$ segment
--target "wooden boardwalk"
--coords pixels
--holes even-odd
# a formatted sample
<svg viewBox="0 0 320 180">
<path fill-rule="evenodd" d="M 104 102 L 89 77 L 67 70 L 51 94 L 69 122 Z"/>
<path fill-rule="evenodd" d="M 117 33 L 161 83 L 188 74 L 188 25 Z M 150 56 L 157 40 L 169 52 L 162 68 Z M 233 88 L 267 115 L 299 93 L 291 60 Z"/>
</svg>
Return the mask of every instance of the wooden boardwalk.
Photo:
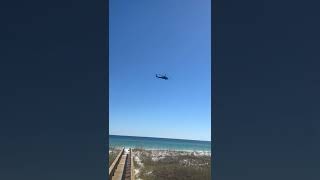
<svg viewBox="0 0 320 180">
<path fill-rule="evenodd" d="M 130 148 L 128 152 L 123 148 L 117 156 L 116 158 L 109 168 L 109 179 L 112 180 L 135 180 L 134 175 L 134 171 L 133 160 L 132 151 Z"/>
</svg>

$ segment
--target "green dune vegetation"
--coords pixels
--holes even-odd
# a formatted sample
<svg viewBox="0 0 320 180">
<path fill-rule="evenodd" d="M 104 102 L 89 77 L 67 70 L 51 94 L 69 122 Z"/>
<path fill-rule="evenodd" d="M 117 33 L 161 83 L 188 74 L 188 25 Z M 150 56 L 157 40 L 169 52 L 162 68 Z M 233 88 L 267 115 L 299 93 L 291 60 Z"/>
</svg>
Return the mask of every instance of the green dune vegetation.
<svg viewBox="0 0 320 180">
<path fill-rule="evenodd" d="M 152 150 L 137 149 L 133 149 L 134 157 L 135 175 L 137 179 L 148 180 L 183 180 L 211 180 L 211 154 L 198 154 L 193 152 L 171 151 Z"/>
<path fill-rule="evenodd" d="M 121 149 L 115 148 L 110 147 L 109 150 L 109 167 L 110 167 L 112 163 L 115 159 L 119 153 Z"/>
</svg>

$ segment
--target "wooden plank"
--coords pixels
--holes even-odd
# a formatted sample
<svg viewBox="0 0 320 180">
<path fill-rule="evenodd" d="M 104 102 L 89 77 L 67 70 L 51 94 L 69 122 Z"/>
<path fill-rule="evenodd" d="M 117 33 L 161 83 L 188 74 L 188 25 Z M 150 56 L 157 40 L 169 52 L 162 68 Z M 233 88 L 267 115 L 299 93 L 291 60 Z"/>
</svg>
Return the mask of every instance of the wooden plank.
<svg viewBox="0 0 320 180">
<path fill-rule="evenodd" d="M 133 158 L 132 149 L 130 149 L 130 153 L 131 163 L 131 180 L 135 180 L 134 167 L 134 162 Z"/>
<path fill-rule="evenodd" d="M 127 160 L 125 167 L 125 169 L 124 180 L 131 180 L 132 176 L 131 175 L 131 162 L 132 164 L 131 157 L 131 150 L 130 148 L 128 153 Z"/>
<path fill-rule="evenodd" d="M 117 167 L 119 162 L 120 162 L 120 158 L 121 158 L 124 152 L 124 148 L 122 148 L 122 149 L 113 162 L 109 168 L 109 179 L 111 179 Z"/>
<path fill-rule="evenodd" d="M 122 156 L 118 165 L 117 166 L 116 171 L 115 169 L 114 176 L 112 178 L 112 180 L 122 180 L 123 175 L 125 171 L 125 166 L 127 158 L 127 154 L 126 154 L 122 155 Z"/>
</svg>

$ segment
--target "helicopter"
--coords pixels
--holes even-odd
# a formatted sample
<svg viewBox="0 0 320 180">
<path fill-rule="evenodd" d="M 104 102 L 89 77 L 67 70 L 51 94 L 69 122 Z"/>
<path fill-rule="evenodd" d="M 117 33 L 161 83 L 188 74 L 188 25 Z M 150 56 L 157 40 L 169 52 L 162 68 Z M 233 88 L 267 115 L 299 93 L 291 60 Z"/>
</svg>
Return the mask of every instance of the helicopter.
<svg viewBox="0 0 320 180">
<path fill-rule="evenodd" d="M 169 79 L 166 75 L 162 75 L 158 74 L 160 75 L 156 74 L 156 78 L 167 80 Z"/>
</svg>

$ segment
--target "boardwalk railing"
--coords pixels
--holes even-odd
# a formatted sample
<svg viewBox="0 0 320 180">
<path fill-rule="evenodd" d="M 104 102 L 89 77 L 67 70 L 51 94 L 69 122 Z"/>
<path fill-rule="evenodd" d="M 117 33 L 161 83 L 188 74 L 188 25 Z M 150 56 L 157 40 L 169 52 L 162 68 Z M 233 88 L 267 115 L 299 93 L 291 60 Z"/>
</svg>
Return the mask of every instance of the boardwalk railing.
<svg viewBox="0 0 320 180">
<path fill-rule="evenodd" d="M 117 166 L 120 161 L 120 159 L 124 152 L 124 148 L 122 148 L 122 149 L 119 154 L 118 154 L 116 158 L 113 162 L 109 168 L 109 179 L 111 179 L 114 174 L 115 170 Z"/>
<path fill-rule="evenodd" d="M 132 150 L 130 147 L 129 151 L 128 151 L 123 148 L 117 156 L 111 165 L 109 169 L 109 179 L 112 180 L 135 180 L 134 169 L 134 163 Z"/>
<path fill-rule="evenodd" d="M 131 180 L 135 180 L 134 167 L 134 163 L 133 158 L 132 149 L 130 149 L 130 153 L 131 163 Z"/>
</svg>

